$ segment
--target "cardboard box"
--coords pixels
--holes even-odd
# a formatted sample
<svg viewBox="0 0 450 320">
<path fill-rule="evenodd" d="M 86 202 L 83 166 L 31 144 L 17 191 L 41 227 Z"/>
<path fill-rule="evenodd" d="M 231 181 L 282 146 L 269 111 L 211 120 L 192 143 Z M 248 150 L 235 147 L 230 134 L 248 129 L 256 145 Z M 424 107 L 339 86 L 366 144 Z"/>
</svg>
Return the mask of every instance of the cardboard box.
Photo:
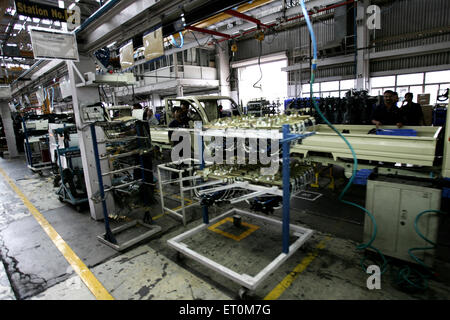
<svg viewBox="0 0 450 320">
<path fill-rule="evenodd" d="M 429 105 L 430 104 L 430 100 L 431 96 L 430 94 L 419 94 L 418 97 L 418 103 L 423 106 L 425 105 Z"/>
<path fill-rule="evenodd" d="M 427 126 L 431 126 L 433 121 L 433 106 L 429 105 L 422 105 L 422 109 L 424 118 L 424 125 Z"/>
</svg>

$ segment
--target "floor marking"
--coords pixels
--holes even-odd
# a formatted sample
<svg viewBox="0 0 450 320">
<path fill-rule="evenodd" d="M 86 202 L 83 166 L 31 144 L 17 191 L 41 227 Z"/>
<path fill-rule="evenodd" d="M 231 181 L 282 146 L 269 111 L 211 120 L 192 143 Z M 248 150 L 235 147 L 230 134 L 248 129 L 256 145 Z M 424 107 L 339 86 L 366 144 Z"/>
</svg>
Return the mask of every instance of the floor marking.
<svg viewBox="0 0 450 320">
<path fill-rule="evenodd" d="M 292 196 L 295 198 L 296 198 L 309 201 L 314 201 L 321 197 L 323 194 L 315 192 L 307 191 L 302 191 Z M 308 196 L 310 195 L 314 196 L 313 198 Z"/>
<path fill-rule="evenodd" d="M 0 172 L 11 187 L 21 199 L 30 212 L 41 226 L 58 249 L 62 254 L 95 297 L 99 300 L 115 300 L 112 296 L 83 262 L 68 245 L 39 211 L 28 199 L 9 177 L 1 167 Z"/>
<path fill-rule="evenodd" d="M 318 255 L 320 250 L 324 249 L 327 241 L 331 240 L 331 237 L 328 236 L 320 242 L 312 253 L 311 252 L 294 268 L 292 272 L 285 277 L 263 300 L 275 300 L 279 298 L 283 293 L 294 281 L 307 267 Z"/>
<path fill-rule="evenodd" d="M 156 220 L 169 213 L 167 212 L 163 212 L 163 213 L 158 215 L 154 217 L 152 217 L 152 220 Z M 185 206 L 191 205 L 194 202 L 190 199 L 186 198 L 184 198 L 185 202 Z M 182 206 L 181 205 L 177 207 L 170 210 L 176 211 L 182 208 Z M 174 195 L 174 197 L 180 199 L 181 201 L 181 197 L 177 195 Z M 157 189 L 156 188 L 156 193 L 160 193 L 161 192 Z M 171 200 L 173 200 L 172 198 Z"/>
<path fill-rule="evenodd" d="M 207 228 L 210 230 L 217 233 L 229 238 L 230 238 L 236 241 L 239 241 L 245 238 L 258 229 L 259 229 L 259 226 L 253 225 L 245 222 L 241 222 L 241 225 L 248 227 L 248 229 L 239 235 L 234 235 L 219 229 L 216 228 L 227 222 L 229 222 L 233 223 L 233 218 L 229 217 L 224 218 L 224 219 L 209 227 Z"/>
</svg>

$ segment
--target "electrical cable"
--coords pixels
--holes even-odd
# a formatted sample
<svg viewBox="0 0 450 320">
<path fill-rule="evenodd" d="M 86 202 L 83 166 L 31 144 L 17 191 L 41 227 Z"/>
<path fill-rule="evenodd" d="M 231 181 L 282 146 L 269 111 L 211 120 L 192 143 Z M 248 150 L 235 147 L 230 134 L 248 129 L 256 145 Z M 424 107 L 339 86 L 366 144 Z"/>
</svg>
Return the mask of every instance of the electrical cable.
<svg viewBox="0 0 450 320">
<path fill-rule="evenodd" d="M 257 84 L 261 81 L 263 76 L 262 72 L 261 63 L 262 45 L 262 41 L 259 41 L 259 50 L 258 61 L 258 65 L 260 72 L 260 77 L 258 81 L 253 84 L 253 88 L 259 89 L 262 90 L 262 86 L 261 85 L 257 86 Z"/>
<path fill-rule="evenodd" d="M 344 200 L 343 198 L 355 179 L 358 167 L 358 160 L 355 151 L 350 143 L 329 121 L 320 110 L 316 100 L 313 97 L 313 86 L 315 79 L 315 72 L 317 69 L 318 52 L 317 47 L 317 40 L 315 36 L 314 30 L 305 5 L 304 0 L 300 0 L 300 3 L 311 38 L 313 46 L 313 56 L 311 72 L 310 93 L 312 102 L 316 111 L 327 125 L 336 133 L 340 136 L 349 148 L 352 154 L 354 162 L 352 172 L 352 176 L 338 198 L 341 202 L 358 208 L 364 211 L 372 221 L 373 229 L 372 235 L 368 243 L 361 244 L 356 247 L 358 250 L 371 249 L 375 251 L 381 256 L 383 263 L 381 274 L 383 274 L 387 269 L 387 261 L 383 254 L 376 248 L 372 246 L 377 233 L 377 227 L 374 216 L 365 208 L 352 202 Z M 364 266 L 365 256 L 361 261 L 361 265 L 364 271 L 368 269 Z"/>
<path fill-rule="evenodd" d="M 201 45 L 199 41 L 194 32 L 195 31 L 190 30 L 190 31 L 194 37 L 196 41 L 199 46 L 199 47 L 203 48 L 207 48 L 208 47 L 207 43 L 208 44 L 212 37 L 213 40 L 214 38 L 211 34 L 210 38 L 209 36 L 203 45 Z"/>
</svg>

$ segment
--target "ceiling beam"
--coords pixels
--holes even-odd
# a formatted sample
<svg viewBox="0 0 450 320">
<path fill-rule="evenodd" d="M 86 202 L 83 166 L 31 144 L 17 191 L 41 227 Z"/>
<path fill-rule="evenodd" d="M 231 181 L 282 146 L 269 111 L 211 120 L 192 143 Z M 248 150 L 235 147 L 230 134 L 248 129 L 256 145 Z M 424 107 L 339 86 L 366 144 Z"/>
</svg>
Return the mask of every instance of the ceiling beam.
<svg viewBox="0 0 450 320">
<path fill-rule="evenodd" d="M 260 26 L 267 28 L 269 28 L 269 26 L 265 24 L 264 24 L 259 20 L 250 16 L 239 12 L 234 10 L 227 10 L 223 12 L 225 13 L 238 18 L 252 22 Z"/>
<path fill-rule="evenodd" d="M 231 36 L 227 34 L 211 30 L 203 28 L 199 28 L 194 26 L 187 26 L 186 29 L 189 30 L 207 34 L 214 35 L 228 39 L 231 39 Z"/>
</svg>

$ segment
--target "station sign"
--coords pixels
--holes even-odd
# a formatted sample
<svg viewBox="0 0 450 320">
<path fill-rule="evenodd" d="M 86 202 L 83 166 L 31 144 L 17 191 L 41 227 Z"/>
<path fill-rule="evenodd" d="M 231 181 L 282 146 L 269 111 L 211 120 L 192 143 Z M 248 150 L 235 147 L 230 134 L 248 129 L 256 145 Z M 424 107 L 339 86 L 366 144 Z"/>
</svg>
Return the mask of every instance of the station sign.
<svg viewBox="0 0 450 320">
<path fill-rule="evenodd" d="M 33 2 L 20 0 L 15 0 L 16 10 L 19 15 L 27 16 L 33 18 L 46 19 L 55 21 L 66 22 L 72 14 L 72 10 L 62 9 L 58 7 L 51 6 Z"/>
</svg>

